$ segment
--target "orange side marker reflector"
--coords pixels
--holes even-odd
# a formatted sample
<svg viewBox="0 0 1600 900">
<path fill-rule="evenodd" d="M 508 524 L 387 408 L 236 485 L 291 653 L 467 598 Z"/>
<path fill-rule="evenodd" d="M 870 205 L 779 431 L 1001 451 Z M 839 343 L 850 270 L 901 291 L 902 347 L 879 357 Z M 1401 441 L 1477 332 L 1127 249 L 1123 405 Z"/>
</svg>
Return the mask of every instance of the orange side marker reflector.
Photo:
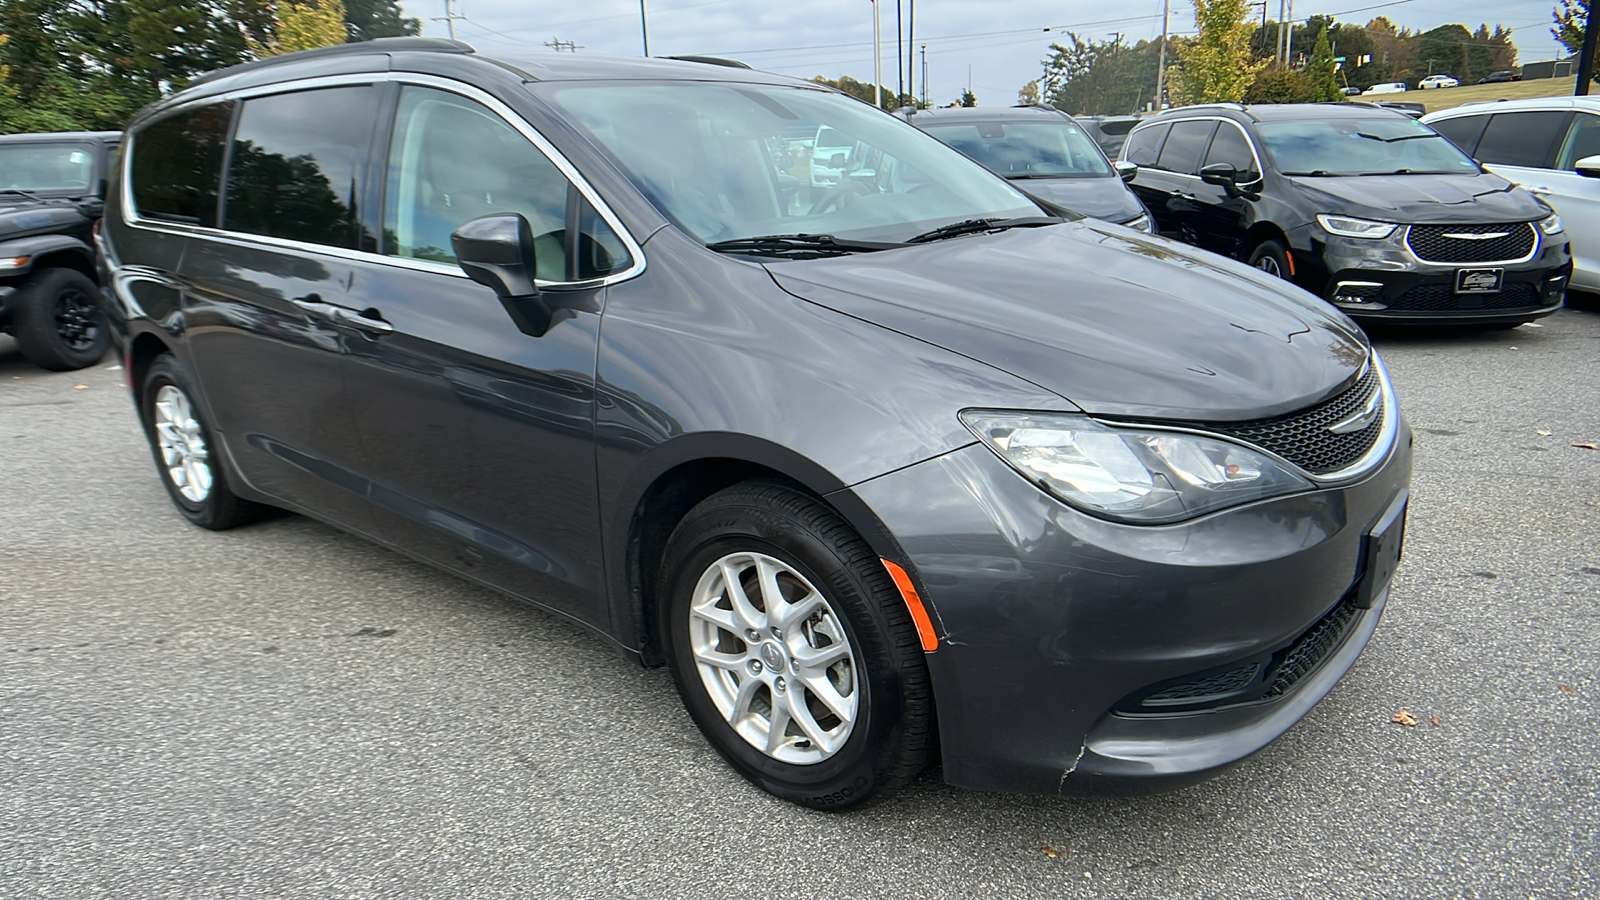
<svg viewBox="0 0 1600 900">
<path fill-rule="evenodd" d="M 1289 264 L 1289 275 L 1291 278 L 1295 277 L 1295 264 L 1292 251 L 1286 248 L 1285 253 L 1286 258 Z"/>
<path fill-rule="evenodd" d="M 938 648 L 938 639 L 931 620 L 909 576 L 903 568 L 890 560 L 882 559 L 883 564 L 898 588 L 916 626 L 921 644 L 925 652 L 932 652 Z"/>
</svg>

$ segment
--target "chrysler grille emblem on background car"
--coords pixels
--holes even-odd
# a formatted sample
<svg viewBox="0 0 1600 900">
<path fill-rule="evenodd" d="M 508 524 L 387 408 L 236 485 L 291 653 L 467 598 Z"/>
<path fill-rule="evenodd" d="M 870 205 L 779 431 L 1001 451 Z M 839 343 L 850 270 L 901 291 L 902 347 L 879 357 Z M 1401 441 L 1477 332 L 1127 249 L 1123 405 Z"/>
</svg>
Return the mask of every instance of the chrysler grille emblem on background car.
<svg viewBox="0 0 1600 900">
<path fill-rule="evenodd" d="M 1444 233 L 1442 237 L 1464 240 L 1486 240 L 1499 238 L 1509 236 L 1509 232 L 1491 232 L 1487 233 Z"/>
<path fill-rule="evenodd" d="M 1377 418 L 1381 409 L 1382 391 L 1375 391 L 1373 395 L 1362 408 L 1350 416 L 1327 427 L 1328 432 L 1343 435 L 1360 431 L 1371 425 Z"/>
</svg>

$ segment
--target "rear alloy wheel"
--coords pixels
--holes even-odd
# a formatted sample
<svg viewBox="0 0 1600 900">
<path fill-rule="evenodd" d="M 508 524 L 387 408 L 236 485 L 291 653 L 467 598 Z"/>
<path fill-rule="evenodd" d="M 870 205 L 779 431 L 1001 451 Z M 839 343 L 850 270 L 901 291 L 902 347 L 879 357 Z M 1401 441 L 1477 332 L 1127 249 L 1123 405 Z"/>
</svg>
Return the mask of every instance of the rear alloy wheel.
<svg viewBox="0 0 1600 900">
<path fill-rule="evenodd" d="M 215 451 L 211 433 L 193 399 L 193 392 L 185 369 L 169 354 L 158 357 L 149 367 L 139 396 L 143 422 L 155 460 L 171 499 L 185 517 L 198 526 L 212 530 L 224 530 L 259 518 L 266 508 L 234 495 Z"/>
<path fill-rule="evenodd" d="M 879 559 L 837 515 L 811 497 L 778 481 L 755 481 L 732 487 L 702 502 L 686 515 L 667 544 L 662 582 L 661 625 L 674 677 L 688 711 L 711 743 L 741 774 L 772 794 L 816 809 L 842 809 L 885 796 L 922 770 L 933 745 L 932 699 L 923 653 L 907 609 Z"/>
<path fill-rule="evenodd" d="M 98 302 L 98 288 L 90 278 L 74 269 L 48 268 L 35 273 L 33 279 L 19 293 L 15 316 L 14 335 L 23 356 L 37 366 L 54 371 L 81 369 L 97 362 L 104 356 L 110 341 L 109 325 Z"/>
<path fill-rule="evenodd" d="M 1248 260 L 1249 265 L 1275 277 L 1286 280 L 1291 279 L 1292 270 L 1287 247 L 1282 241 L 1272 239 L 1263 242 L 1255 248 Z"/>
</svg>

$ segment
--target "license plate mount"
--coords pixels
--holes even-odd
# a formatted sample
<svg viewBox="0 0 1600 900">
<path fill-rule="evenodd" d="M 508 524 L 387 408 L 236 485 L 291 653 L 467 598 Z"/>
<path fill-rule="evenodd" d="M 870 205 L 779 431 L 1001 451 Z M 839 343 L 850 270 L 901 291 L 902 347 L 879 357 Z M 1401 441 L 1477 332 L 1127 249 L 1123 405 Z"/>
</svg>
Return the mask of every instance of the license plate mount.
<svg viewBox="0 0 1600 900">
<path fill-rule="evenodd" d="M 1401 495 L 1365 537 L 1364 554 L 1364 571 L 1357 589 L 1357 607 L 1371 608 L 1390 582 L 1402 557 L 1408 506 L 1408 496 Z"/>
<path fill-rule="evenodd" d="M 1501 292 L 1504 282 L 1504 269 L 1497 267 L 1460 268 L 1456 273 L 1455 292 L 1459 294 L 1488 294 Z"/>
</svg>

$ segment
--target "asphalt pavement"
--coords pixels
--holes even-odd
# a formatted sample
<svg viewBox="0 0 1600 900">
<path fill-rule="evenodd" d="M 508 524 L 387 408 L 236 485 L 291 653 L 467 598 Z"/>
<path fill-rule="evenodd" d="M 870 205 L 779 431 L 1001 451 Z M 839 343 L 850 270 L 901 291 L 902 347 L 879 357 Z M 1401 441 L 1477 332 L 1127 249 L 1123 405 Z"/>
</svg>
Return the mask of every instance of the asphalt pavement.
<svg viewBox="0 0 1600 900">
<path fill-rule="evenodd" d="M 1407 551 L 1384 622 L 1356 668 L 1305 721 L 1245 765 L 1201 786 L 1154 797 L 1091 800 L 972 793 L 943 785 L 932 771 L 891 800 L 857 813 L 823 814 L 787 805 L 744 783 L 706 745 L 680 706 L 665 670 L 643 671 L 585 630 L 308 520 L 287 515 L 224 534 L 187 525 L 165 497 L 113 358 L 75 374 L 34 370 L 0 336 L 0 898 L 327 897 L 1042 897 L 1595 897 L 1600 890 L 1600 451 L 1572 445 L 1600 442 L 1600 313 L 1570 310 L 1517 330 L 1379 335 L 1418 447 Z"/>
</svg>

